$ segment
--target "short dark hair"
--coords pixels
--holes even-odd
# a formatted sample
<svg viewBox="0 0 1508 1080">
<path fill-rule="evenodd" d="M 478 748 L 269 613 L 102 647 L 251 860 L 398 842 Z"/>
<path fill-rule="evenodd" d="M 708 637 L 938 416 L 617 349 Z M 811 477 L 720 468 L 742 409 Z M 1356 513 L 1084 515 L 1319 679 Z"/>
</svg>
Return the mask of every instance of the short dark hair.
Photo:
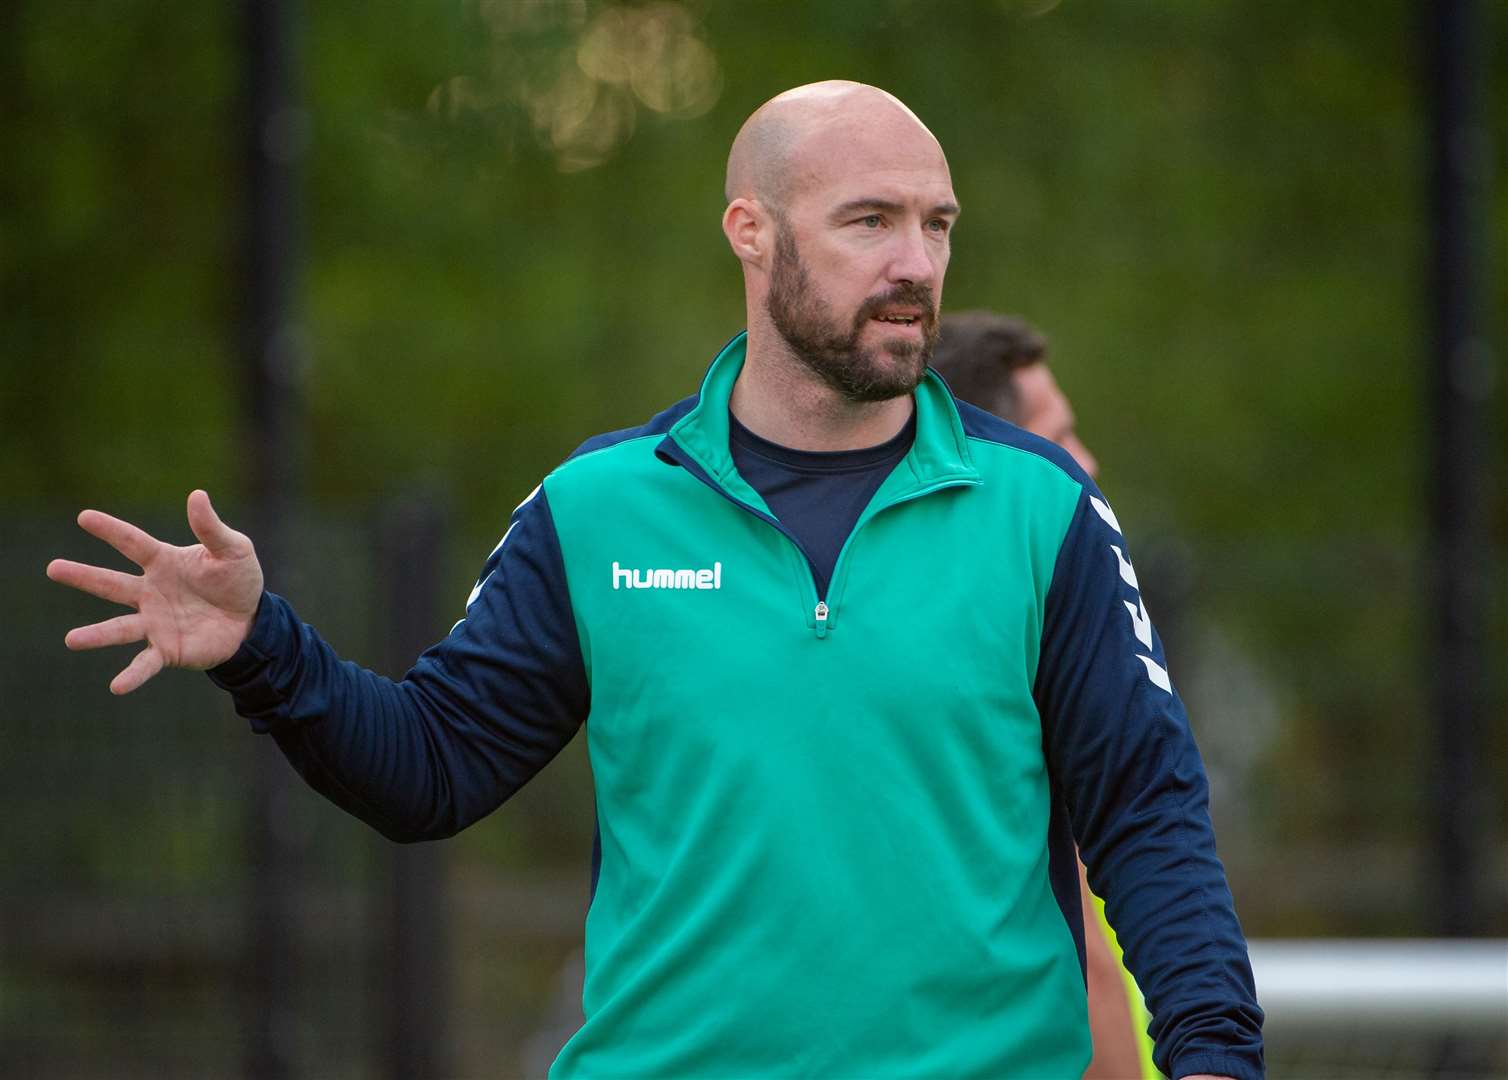
<svg viewBox="0 0 1508 1080">
<path fill-rule="evenodd" d="M 930 362 L 944 377 L 957 397 L 981 408 L 1001 413 L 1007 420 L 1016 421 L 1019 416 L 1019 404 L 1012 376 L 1019 369 L 1045 361 L 1048 343 L 1044 335 L 1023 318 L 986 311 L 968 311 L 944 316 L 939 323 L 939 339 Z"/>
</svg>

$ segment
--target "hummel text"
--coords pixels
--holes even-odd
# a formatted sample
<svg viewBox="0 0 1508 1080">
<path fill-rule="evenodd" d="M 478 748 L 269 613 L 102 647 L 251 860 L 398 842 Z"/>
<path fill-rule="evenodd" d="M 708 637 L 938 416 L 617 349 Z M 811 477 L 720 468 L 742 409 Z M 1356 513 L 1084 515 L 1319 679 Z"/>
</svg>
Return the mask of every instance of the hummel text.
<svg viewBox="0 0 1508 1080">
<path fill-rule="evenodd" d="M 615 561 L 612 565 L 612 589 L 697 589 L 708 590 L 721 588 L 721 563 L 716 561 L 711 569 L 660 569 L 638 570 L 623 568 Z"/>
</svg>

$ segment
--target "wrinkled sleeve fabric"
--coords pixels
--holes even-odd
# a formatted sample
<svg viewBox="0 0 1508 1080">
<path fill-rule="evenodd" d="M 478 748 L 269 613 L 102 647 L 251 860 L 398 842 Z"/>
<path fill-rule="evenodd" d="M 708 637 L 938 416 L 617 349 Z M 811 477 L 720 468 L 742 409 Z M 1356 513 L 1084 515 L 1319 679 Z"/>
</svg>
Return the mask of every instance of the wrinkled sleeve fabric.
<svg viewBox="0 0 1508 1080">
<path fill-rule="evenodd" d="M 394 682 L 342 659 L 278 595 L 264 593 L 251 634 L 234 657 L 208 674 L 215 683 L 231 693 L 237 711 L 259 732 L 271 734 L 289 761 L 314 789 L 396 842 L 448 837 L 498 807 L 564 748 L 587 716 L 589 694 L 559 546 L 545 493 L 539 488 L 513 514 L 508 530 L 487 561 L 462 619 L 446 638 L 425 652 L 401 681 Z"/>
<path fill-rule="evenodd" d="M 1261 1021 L 1245 942 L 1214 843 L 1205 772 L 1181 702 L 1168 677 L 1166 660 L 1141 596 L 1131 557 L 1112 509 L 1092 486 L 1085 486 L 1059 550 L 1045 604 L 1042 643 L 1035 689 L 1052 783 L 1063 801 L 1093 889 L 1101 897 L 1151 1012 L 1156 1065 L 1171 1077 L 1207 1073 L 1256 1080 L 1264 1075 Z"/>
</svg>

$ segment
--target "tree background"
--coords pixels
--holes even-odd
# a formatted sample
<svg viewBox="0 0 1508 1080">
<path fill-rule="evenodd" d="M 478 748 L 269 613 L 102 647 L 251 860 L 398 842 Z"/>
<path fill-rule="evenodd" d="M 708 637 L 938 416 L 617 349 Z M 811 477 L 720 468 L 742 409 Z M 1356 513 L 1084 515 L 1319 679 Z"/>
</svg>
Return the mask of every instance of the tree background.
<svg viewBox="0 0 1508 1080">
<path fill-rule="evenodd" d="M 374 508 L 411 490 L 441 491 L 453 528 L 439 559 L 451 588 L 431 637 L 443 635 L 516 502 L 589 433 L 632 425 L 690 391 L 716 348 L 743 324 L 740 278 L 718 230 L 725 149 L 744 116 L 780 88 L 841 76 L 886 86 L 914 108 L 946 147 L 962 207 L 944 305 L 1023 313 L 1051 336 L 1053 361 L 1127 530 L 1212 773 L 1219 834 L 1242 916 L 1252 937 L 1429 935 L 1433 930 L 1429 777 L 1434 719 L 1426 702 L 1426 139 L 1417 12 L 1408 4 L 1069 1 L 769 3 L 454 0 L 443 4 L 308 4 L 301 17 L 302 113 L 281 137 L 305 153 L 299 360 L 305 482 L 295 570 L 272 584 L 351 657 L 372 662 Z M 0 888 L 0 1066 L 45 1064 L 52 1075 L 204 1074 L 234 1061 L 238 801 L 251 738 L 202 678 L 170 675 L 127 702 L 103 691 L 120 658 L 66 656 L 61 634 L 99 609 L 40 580 L 47 556 L 100 557 L 69 522 L 83 504 L 137 516 L 183 538 L 182 495 L 205 485 L 233 519 L 248 479 L 236 360 L 242 190 L 237 11 L 179 0 L 82 5 L 19 0 L 0 9 L 0 326 L 0 531 L 8 557 L 0 591 L 10 626 L 0 642 Z M 509 808 L 451 844 L 456 1063 L 464 1073 L 528 1068 L 526 1041 L 584 909 L 593 807 L 578 745 Z M 304 840 L 311 906 L 302 917 L 308 1026 L 291 1036 L 313 1074 L 366 1074 L 360 923 L 380 843 L 302 790 L 290 812 Z M 1481 809 L 1491 933 L 1508 933 L 1508 740 L 1500 662 L 1481 765 L 1494 795 Z M 1501 346 L 1508 186 L 1494 183 L 1488 212 L 1489 334 Z M 1494 495 L 1493 656 L 1504 656 L 1504 512 Z M 1498 178 L 1508 112 L 1494 87 L 1480 168 Z M 1508 42 L 1508 8 L 1484 4 L 1492 53 Z M 1502 475 L 1502 427 L 1486 467 Z"/>
</svg>

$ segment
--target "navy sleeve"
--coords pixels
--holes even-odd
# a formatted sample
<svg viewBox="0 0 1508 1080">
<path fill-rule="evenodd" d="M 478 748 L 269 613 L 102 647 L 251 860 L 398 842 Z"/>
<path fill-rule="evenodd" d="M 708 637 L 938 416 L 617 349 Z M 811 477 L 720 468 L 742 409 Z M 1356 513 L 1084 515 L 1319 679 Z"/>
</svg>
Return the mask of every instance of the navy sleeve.
<svg viewBox="0 0 1508 1080">
<path fill-rule="evenodd" d="M 394 841 L 412 841 L 448 837 L 495 809 L 554 757 L 580 727 L 588 710 L 589 694 L 557 538 L 544 491 L 538 488 L 514 513 L 508 530 L 488 560 L 462 619 L 444 640 L 426 651 L 398 683 L 340 659 L 312 628 L 299 622 L 287 602 L 271 593 L 264 594 L 252 632 L 235 657 L 209 673 L 214 682 L 232 693 L 236 709 L 258 731 L 272 734 L 284 754 L 311 786 Z"/>
<path fill-rule="evenodd" d="M 1205 771 L 1140 592 L 1134 568 L 1114 512 L 1092 487 L 1085 488 L 1059 552 L 1045 606 L 1042 644 L 1035 690 L 1054 787 L 1062 796 L 1093 890 L 1106 901 L 1108 915 L 1151 1013 L 1156 1065 L 1171 1077 L 1208 1072 L 1254 1080 L 1264 1075 L 1261 1022 L 1246 946 L 1214 842 Z"/>
</svg>

